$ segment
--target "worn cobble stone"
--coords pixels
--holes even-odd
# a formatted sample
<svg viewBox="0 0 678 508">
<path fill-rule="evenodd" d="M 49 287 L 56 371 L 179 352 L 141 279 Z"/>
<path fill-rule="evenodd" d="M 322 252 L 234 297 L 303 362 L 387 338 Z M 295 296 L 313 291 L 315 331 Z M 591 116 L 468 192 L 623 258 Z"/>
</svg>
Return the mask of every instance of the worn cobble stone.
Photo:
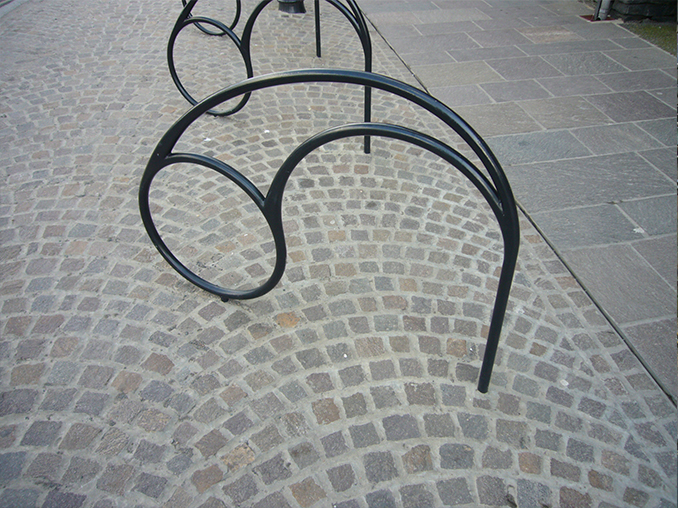
<svg viewBox="0 0 678 508">
<path fill-rule="evenodd" d="M 462 478 L 454 478 L 448 480 L 438 481 L 436 485 L 439 495 L 444 505 L 451 505 L 449 506 L 468 504 L 473 502 L 467 481 Z"/>
<path fill-rule="evenodd" d="M 363 462 L 368 480 L 374 484 L 384 481 L 390 480 L 398 476 L 398 472 L 392 455 L 388 452 L 372 452 L 367 454 L 363 458 Z"/>
<path fill-rule="evenodd" d="M 276 492 L 264 498 L 260 501 L 253 505 L 253 508 L 290 508 L 290 505 L 280 492 Z"/>
<path fill-rule="evenodd" d="M 298 467 L 302 469 L 311 465 L 318 461 L 320 457 L 311 443 L 306 442 L 289 449 L 290 455 Z"/>
<path fill-rule="evenodd" d="M 42 506 L 52 508 L 79 508 L 84 505 L 87 498 L 85 495 L 58 491 L 52 491 L 47 496 Z"/>
<path fill-rule="evenodd" d="M 224 415 L 226 412 L 217 401 L 215 398 L 211 398 L 198 408 L 196 410 L 193 414 L 193 418 L 197 421 L 203 423 L 209 423 Z"/>
<path fill-rule="evenodd" d="M 97 452 L 105 456 L 111 456 L 115 455 L 124 449 L 127 445 L 129 441 L 129 436 L 125 433 L 118 429 L 114 428 L 107 432 L 102 438 L 100 443 L 97 448 Z"/>
<path fill-rule="evenodd" d="M 580 480 L 581 472 L 580 467 L 564 462 L 552 458 L 550 462 L 551 466 L 550 471 L 551 471 L 551 475 L 568 479 L 572 481 L 578 482 Z"/>
<path fill-rule="evenodd" d="M 442 404 L 449 406 L 463 406 L 466 398 L 466 388 L 462 386 L 444 385 L 442 387 Z"/>
<path fill-rule="evenodd" d="M 500 450 L 494 447 L 489 447 L 484 450 L 481 460 L 483 467 L 491 469 L 509 469 L 513 464 L 513 458 L 511 450 Z"/>
<path fill-rule="evenodd" d="M 282 443 L 284 440 L 277 427 L 270 425 L 268 426 L 252 436 L 253 441 L 262 451 L 266 451 Z"/>
<path fill-rule="evenodd" d="M 587 508 L 592 506 L 592 500 L 590 494 L 583 494 L 576 490 L 566 487 L 562 487 L 560 490 L 560 504 L 562 507 L 581 508 Z"/>
<path fill-rule="evenodd" d="M 410 358 L 402 358 L 399 360 L 399 364 L 401 375 L 407 377 L 421 377 L 422 373 L 422 366 L 420 362 L 416 359 Z"/>
<path fill-rule="evenodd" d="M 340 455 L 349 449 L 344 438 L 341 432 L 336 432 L 322 438 L 321 441 L 327 457 L 330 458 Z"/>
<path fill-rule="evenodd" d="M 386 490 L 378 490 L 380 491 L 371 492 L 366 495 L 365 499 L 369 508 L 394 508 L 396 505 L 395 499 L 393 495 L 390 491 Z"/>
<path fill-rule="evenodd" d="M 362 393 L 358 393 L 351 396 L 343 398 L 342 399 L 344 410 L 347 418 L 351 418 L 363 415 L 367 413 L 367 404 L 365 398 Z"/>
<path fill-rule="evenodd" d="M 97 482 L 97 488 L 112 494 L 121 495 L 123 494 L 127 483 L 133 475 L 136 469 L 133 466 L 124 464 L 118 465 L 109 464 L 106 469 L 102 474 Z"/>
<path fill-rule="evenodd" d="M 19 477 L 26 458 L 26 452 L 10 452 L 8 453 L 0 454 L 0 485 L 7 485 L 10 481 Z"/>
<path fill-rule="evenodd" d="M 518 480 L 517 485 L 517 502 L 518 506 L 523 506 L 531 508 L 535 508 L 549 504 L 552 502 L 551 495 L 551 491 L 548 486 L 544 485 L 543 483 L 524 480 Z"/>
<path fill-rule="evenodd" d="M 293 475 L 287 464 L 283 458 L 282 454 L 279 454 L 271 459 L 254 468 L 254 470 L 261 478 L 263 482 L 267 485 L 279 480 L 283 480 Z"/>
<path fill-rule="evenodd" d="M 258 493 L 258 489 L 254 480 L 250 475 L 245 475 L 235 481 L 224 486 L 223 490 L 236 504 L 240 504 L 249 499 Z"/>
<path fill-rule="evenodd" d="M 479 415 L 473 415 L 465 413 L 461 413 L 457 415 L 460 426 L 465 437 L 480 440 L 484 440 L 488 434 L 488 423 L 486 417 Z"/>
<path fill-rule="evenodd" d="M 347 490 L 352 487 L 356 480 L 354 472 L 350 464 L 344 464 L 327 470 L 327 474 L 331 484 L 335 491 L 342 492 Z"/>
<path fill-rule="evenodd" d="M 156 463 L 161 461 L 165 450 L 165 446 L 156 444 L 142 439 L 139 443 L 134 453 L 134 457 L 141 462 L 150 463 Z"/>
<path fill-rule="evenodd" d="M 432 384 L 426 383 L 421 384 L 411 383 L 407 383 L 405 386 L 405 390 L 407 398 L 409 404 L 414 405 L 425 405 L 430 406 L 435 404 L 435 391 Z"/>
<path fill-rule="evenodd" d="M 433 469 L 433 465 L 430 447 L 426 445 L 418 445 L 403 455 L 402 459 L 406 470 L 410 474 Z"/>
<path fill-rule="evenodd" d="M 152 380 L 146 387 L 139 392 L 139 394 L 142 398 L 156 402 L 162 402 L 168 398 L 174 391 L 174 389 L 166 383 L 156 380 Z M 134 385 L 137 379 L 141 382 L 141 376 L 135 376 L 134 381 L 126 379 L 119 384 L 129 387 L 125 390 L 120 390 L 125 392 L 133 390 L 130 385 Z"/>
<path fill-rule="evenodd" d="M 255 461 L 256 456 L 254 451 L 246 444 L 242 445 L 238 446 L 224 456 L 222 460 L 230 472 L 234 472 Z"/>
<path fill-rule="evenodd" d="M 332 399 L 324 399 L 313 403 L 313 411 L 319 424 L 328 424 L 338 420 L 340 417 L 339 409 Z"/>
<path fill-rule="evenodd" d="M 39 490 L 35 489 L 8 489 L 3 490 L 2 494 L 0 494 L 0 506 L 6 507 L 37 506 L 37 501 L 41 494 Z"/>
<path fill-rule="evenodd" d="M 537 429 L 535 437 L 535 443 L 538 447 L 556 451 L 561 448 L 562 438 L 560 434 L 553 432 L 545 430 L 541 430 Z"/>
<path fill-rule="evenodd" d="M 77 401 L 74 408 L 74 412 L 87 414 L 91 416 L 98 416 L 102 411 L 109 397 L 109 395 L 105 393 L 89 392 L 85 392 Z"/>
<path fill-rule="evenodd" d="M 579 462 L 593 462 L 594 458 L 594 450 L 593 446 L 575 439 L 571 437 L 568 441 L 566 449 L 567 456 Z"/>
<path fill-rule="evenodd" d="M 447 444 L 440 447 L 441 468 L 446 469 L 466 469 L 474 466 L 474 451 L 472 447 L 462 444 Z"/>
<path fill-rule="evenodd" d="M 12 414 L 21 414 L 29 412 L 33 407 L 38 395 L 38 391 L 27 389 L 19 389 L 7 392 L 3 392 L 0 396 L 0 416 L 4 416 Z"/>
<path fill-rule="evenodd" d="M 307 394 L 303 387 L 296 381 L 293 381 L 280 388 L 281 391 L 287 399 L 294 403 L 306 397 Z"/>
<path fill-rule="evenodd" d="M 224 423 L 224 427 L 228 430 L 235 435 L 239 435 L 243 433 L 254 425 L 254 424 L 245 413 L 242 412 L 230 418 Z"/>
<path fill-rule="evenodd" d="M 517 447 L 518 448 L 525 448 L 529 445 L 528 427 L 524 422 L 516 422 L 504 420 L 497 420 L 496 425 L 496 432 L 498 440 Z"/>
<path fill-rule="evenodd" d="M 306 378 L 306 382 L 311 388 L 315 393 L 321 393 L 326 392 L 332 390 L 334 386 L 330 377 L 328 373 L 317 373 L 311 375 Z"/>
<path fill-rule="evenodd" d="M 88 424 L 78 423 L 74 423 L 59 444 L 59 448 L 63 449 L 72 450 L 84 449 L 88 447 L 91 442 L 100 434 L 102 429 Z"/>
<path fill-rule="evenodd" d="M 209 457 L 215 454 L 229 442 L 219 431 L 215 429 L 203 436 L 195 445 L 205 458 Z"/>
<path fill-rule="evenodd" d="M 353 444 L 357 448 L 363 448 L 380 443 L 380 438 L 373 424 L 371 423 L 360 425 L 356 425 L 349 427 L 349 430 Z"/>
<path fill-rule="evenodd" d="M 102 468 L 102 467 L 98 462 L 80 457 L 72 457 L 68 468 L 61 479 L 61 482 L 65 484 L 74 484 L 79 485 L 86 484 L 92 480 L 98 475 Z"/>
<path fill-rule="evenodd" d="M 608 475 L 606 475 L 594 470 L 590 470 L 588 476 L 589 484 L 593 487 L 599 489 L 608 491 L 612 491 L 613 487 L 613 478 Z"/>
<path fill-rule="evenodd" d="M 20 444 L 24 446 L 48 446 L 53 443 L 57 436 L 62 425 L 61 422 L 41 421 L 33 422 L 22 439 Z"/>
<path fill-rule="evenodd" d="M 32 462 L 25 472 L 28 477 L 38 478 L 53 482 L 57 482 L 57 473 L 60 469 L 63 457 L 55 453 L 40 453 Z"/>
<path fill-rule="evenodd" d="M 199 493 L 203 493 L 213 485 L 221 481 L 223 477 L 223 473 L 219 467 L 215 465 L 213 465 L 203 470 L 199 470 L 194 473 L 191 478 L 192 483 L 195 485 Z"/>
<path fill-rule="evenodd" d="M 375 406 L 379 409 L 386 407 L 399 406 L 400 402 L 393 388 L 388 386 L 380 386 L 376 387 L 372 387 L 370 390 Z"/>
<path fill-rule="evenodd" d="M 401 488 L 400 493 L 404 508 L 432 508 L 435 506 L 434 501 L 434 497 L 432 493 L 428 491 L 424 485 L 409 485 Z"/>
<path fill-rule="evenodd" d="M 424 419 L 425 432 L 430 437 L 453 437 L 455 434 L 455 425 L 450 414 L 444 414 L 440 415 L 434 414 L 425 414 Z"/>
<path fill-rule="evenodd" d="M 311 478 L 307 478 L 301 482 L 293 484 L 290 487 L 292 494 L 302 508 L 306 508 L 311 506 L 320 500 L 326 498 L 326 492 Z"/>
<path fill-rule="evenodd" d="M 382 420 L 382 424 L 388 440 L 401 440 L 420 437 L 420 433 L 416 419 L 410 415 L 393 415 Z"/>
</svg>

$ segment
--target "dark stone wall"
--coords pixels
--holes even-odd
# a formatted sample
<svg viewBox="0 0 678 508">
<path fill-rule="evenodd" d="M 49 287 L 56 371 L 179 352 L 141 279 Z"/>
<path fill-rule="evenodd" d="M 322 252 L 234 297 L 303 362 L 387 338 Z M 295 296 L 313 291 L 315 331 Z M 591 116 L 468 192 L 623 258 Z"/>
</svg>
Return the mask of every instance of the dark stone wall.
<svg viewBox="0 0 678 508">
<path fill-rule="evenodd" d="M 649 19 L 656 21 L 676 21 L 676 0 L 614 0 L 610 13 L 610 16 L 614 18 L 620 18 L 624 20 Z"/>
</svg>

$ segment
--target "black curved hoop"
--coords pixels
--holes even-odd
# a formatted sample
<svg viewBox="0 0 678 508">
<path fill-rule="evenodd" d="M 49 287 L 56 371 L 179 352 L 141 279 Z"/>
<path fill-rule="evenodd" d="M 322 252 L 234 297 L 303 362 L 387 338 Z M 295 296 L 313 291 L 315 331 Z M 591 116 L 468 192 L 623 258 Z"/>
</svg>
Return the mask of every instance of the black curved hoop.
<svg viewBox="0 0 678 508">
<path fill-rule="evenodd" d="M 282 72 L 249 79 L 219 92 L 201 102 L 181 117 L 162 137 L 148 163 L 141 180 L 139 192 L 139 203 L 142 220 L 150 238 L 160 253 L 176 271 L 192 283 L 226 300 L 230 298 L 243 299 L 255 298 L 268 292 L 280 281 L 285 268 L 286 249 L 282 219 L 282 200 L 287 181 L 300 161 L 312 151 L 331 141 L 354 136 L 382 136 L 412 143 L 437 155 L 451 164 L 473 183 L 490 206 L 498 222 L 504 242 L 504 256 L 478 387 L 481 392 L 487 392 L 515 269 L 519 247 L 519 225 L 516 204 L 508 181 L 500 165 L 484 140 L 460 117 L 441 102 L 420 90 L 388 77 L 359 71 L 328 70 L 324 69 Z M 289 155 L 274 176 L 266 196 L 249 180 L 235 169 L 218 160 L 202 155 L 171 152 L 186 129 L 199 117 L 225 101 L 266 88 L 296 83 L 335 83 L 352 84 L 379 89 L 401 97 L 425 109 L 442 121 L 462 138 L 480 160 L 485 171 L 489 177 L 453 148 L 426 134 L 396 125 L 369 123 L 350 124 L 328 129 L 306 140 Z M 233 291 L 216 286 L 194 274 L 177 259 L 163 241 L 154 225 L 150 211 L 149 194 L 152 181 L 161 169 L 177 162 L 192 162 L 215 170 L 235 183 L 253 200 L 265 218 L 273 235 L 276 252 L 276 263 L 270 278 L 256 289 L 244 291 Z"/>
<path fill-rule="evenodd" d="M 246 68 L 247 79 L 253 76 L 251 60 L 244 51 L 240 40 L 234 32 L 219 21 L 209 18 L 191 16 L 191 11 L 197 2 L 197 0 L 191 0 L 186 6 L 178 18 L 170 35 L 167 47 L 167 57 L 170 74 L 175 85 L 184 98 L 193 106 L 199 103 L 182 84 L 175 67 L 174 58 L 174 47 L 178 36 L 182 29 L 192 24 L 201 27 L 200 23 L 214 26 L 222 32 L 220 35 L 227 35 L 231 40 L 239 51 Z M 237 105 L 232 108 L 225 111 L 210 110 L 208 113 L 215 116 L 227 116 L 235 113 L 243 108 L 249 99 L 250 95 L 246 94 L 241 99 Z"/>
<path fill-rule="evenodd" d="M 236 19 L 230 28 L 216 20 L 204 17 L 193 17 L 191 13 L 198 0 L 182 0 L 184 7 L 176 22 L 168 42 L 167 54 L 170 73 L 173 81 L 181 93 L 193 106 L 199 102 L 194 99 L 182 84 L 178 76 L 174 62 L 174 46 L 179 32 L 191 23 L 196 24 L 205 34 L 221 36 L 226 35 L 235 43 L 245 63 L 248 78 L 253 77 L 253 70 L 251 52 L 251 40 L 255 22 L 265 7 L 274 0 L 262 0 L 251 13 L 245 25 L 241 39 L 236 35 L 233 30 L 240 16 L 240 0 L 237 0 L 237 14 Z M 355 0 L 346 0 L 348 7 L 340 0 L 325 0 L 344 15 L 358 35 L 363 50 L 365 65 L 365 72 L 372 72 L 372 46 L 368 27 L 363 14 Z M 316 55 L 321 58 L 320 1 L 315 0 Z M 370 87 L 365 87 L 364 98 L 364 122 L 371 122 L 371 109 L 372 95 Z M 208 111 L 208 113 L 217 116 L 228 116 L 240 110 L 248 102 L 250 95 L 246 94 L 236 107 L 224 112 Z M 202 27 L 201 22 L 218 28 L 219 32 L 208 31 Z M 367 136 L 364 141 L 365 154 L 370 152 L 370 140 Z"/>
<path fill-rule="evenodd" d="M 231 30 L 235 29 L 239 21 L 242 9 L 241 0 L 236 0 L 236 9 L 232 23 L 227 27 Z M 200 24 L 196 23 L 197 28 L 201 30 L 205 34 L 213 36 L 220 36 L 225 35 L 225 32 L 222 30 L 215 32 L 209 30 L 205 28 Z M 185 9 L 187 4 L 187 0 L 182 0 L 182 4 Z M 216 21 L 209 18 L 212 21 Z"/>
</svg>

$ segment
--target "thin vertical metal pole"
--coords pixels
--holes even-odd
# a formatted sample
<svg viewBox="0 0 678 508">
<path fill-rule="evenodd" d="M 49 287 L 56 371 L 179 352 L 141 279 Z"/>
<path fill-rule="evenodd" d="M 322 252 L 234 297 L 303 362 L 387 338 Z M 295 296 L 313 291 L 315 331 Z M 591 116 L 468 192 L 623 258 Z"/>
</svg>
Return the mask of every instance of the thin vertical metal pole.
<svg viewBox="0 0 678 508">
<path fill-rule="evenodd" d="M 355 0 L 348 0 L 349 7 L 352 9 L 355 19 L 358 24 L 359 28 L 358 32 L 364 52 L 365 64 L 365 72 L 372 72 L 372 51 L 371 38 L 369 32 L 369 28 L 362 12 Z M 371 118 L 372 91 L 371 87 L 366 86 L 364 92 L 364 121 L 368 123 L 372 121 Z M 370 136 L 364 136 L 364 153 L 369 154 L 371 150 L 371 140 Z"/>
<path fill-rule="evenodd" d="M 321 44 L 320 11 L 320 0 L 315 0 L 315 19 L 316 41 L 316 54 L 318 58 L 321 58 Z"/>
</svg>

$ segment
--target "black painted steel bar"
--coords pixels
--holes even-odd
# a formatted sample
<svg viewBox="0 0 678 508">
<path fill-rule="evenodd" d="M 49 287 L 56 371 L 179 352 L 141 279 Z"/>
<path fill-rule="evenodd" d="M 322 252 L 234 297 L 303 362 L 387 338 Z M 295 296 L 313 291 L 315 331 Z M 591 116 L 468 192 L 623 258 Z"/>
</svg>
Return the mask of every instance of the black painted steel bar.
<svg viewBox="0 0 678 508">
<path fill-rule="evenodd" d="M 190 104 L 195 106 L 198 102 L 183 85 L 178 75 L 174 60 L 174 51 L 176 40 L 180 32 L 186 27 L 192 25 L 200 26 L 207 25 L 215 28 L 231 40 L 239 52 L 245 65 L 247 77 L 249 78 L 253 76 L 253 71 L 248 49 L 244 48 L 240 39 L 231 28 L 227 27 L 222 23 L 214 19 L 202 17 L 192 16 L 191 12 L 198 0 L 190 0 L 182 11 L 175 24 L 169 38 L 167 48 L 167 55 L 168 65 L 171 77 L 175 85 L 179 91 Z M 247 93 L 234 107 L 224 110 L 210 110 L 208 113 L 215 116 L 228 116 L 242 109 L 248 101 L 250 96 Z"/>
<path fill-rule="evenodd" d="M 215 19 L 204 17 L 193 17 L 191 13 L 198 0 L 182 0 L 184 7 L 178 18 L 172 31 L 168 42 L 167 53 L 168 62 L 171 78 L 180 92 L 191 105 L 195 105 L 199 102 L 190 93 L 181 82 L 174 61 L 174 49 L 178 35 L 185 27 L 194 24 L 206 34 L 220 36 L 228 36 L 239 51 L 244 62 L 248 79 L 254 75 L 251 51 L 251 40 L 255 22 L 265 7 L 274 0 L 262 0 L 254 9 L 248 18 L 241 37 L 237 36 L 234 31 L 240 16 L 240 0 L 237 0 L 236 18 L 230 27 Z M 355 0 L 346 0 L 346 5 L 340 0 L 325 0 L 341 12 L 357 33 L 363 50 L 365 72 L 372 72 L 372 46 L 368 26 L 363 14 Z M 315 1 L 316 56 L 321 57 L 321 43 L 320 1 Z M 207 113 L 217 116 L 229 116 L 242 109 L 249 100 L 249 95 L 245 95 L 236 106 L 225 110 L 212 110 Z M 365 87 L 364 110 L 364 121 L 369 122 L 371 118 L 371 91 L 370 87 Z M 365 136 L 364 145 L 365 154 L 370 152 L 370 138 Z M 206 29 L 205 25 L 215 29 Z"/>
<path fill-rule="evenodd" d="M 314 9 L 315 23 L 316 45 L 316 55 L 318 58 L 322 58 L 321 41 L 321 36 L 320 13 L 320 0 L 315 0 Z"/>
<path fill-rule="evenodd" d="M 487 144 L 465 121 L 444 104 L 421 90 L 391 78 L 366 72 L 324 69 L 311 69 L 285 72 L 250 78 L 217 93 L 198 104 L 181 117 L 163 136 L 149 160 L 141 180 L 139 191 L 140 212 L 144 226 L 151 240 L 165 260 L 179 273 L 193 284 L 226 300 L 256 298 L 272 290 L 284 273 L 287 253 L 282 218 L 282 201 L 287 182 L 299 162 L 312 151 L 334 140 L 357 136 L 381 136 L 411 143 L 441 157 L 471 181 L 488 203 L 498 222 L 504 243 L 503 261 L 478 386 L 478 391 L 487 392 L 509 297 L 519 249 L 519 225 L 516 204 L 508 181 L 503 170 Z M 256 185 L 233 167 L 215 158 L 199 154 L 174 152 L 174 147 L 188 127 L 200 117 L 227 101 L 267 88 L 297 83 L 331 83 L 352 84 L 378 89 L 403 98 L 423 108 L 442 121 L 465 141 L 482 163 L 482 170 L 453 148 L 426 134 L 402 126 L 368 122 L 344 125 L 328 129 L 313 136 L 302 143 L 285 160 L 272 179 L 268 192 L 264 195 Z M 150 190 L 154 177 L 164 168 L 177 163 L 192 163 L 215 171 L 234 182 L 253 202 L 261 212 L 271 231 L 275 245 L 276 261 L 270 277 L 258 287 L 250 290 L 236 290 L 220 287 L 200 277 L 184 265 L 168 248 L 154 224 L 150 208 Z"/>
<path fill-rule="evenodd" d="M 241 0 L 235 0 L 236 4 L 236 8 L 233 21 L 231 23 L 228 27 L 232 31 L 237 25 L 239 21 L 242 9 Z M 216 31 L 212 31 L 206 28 L 200 23 L 196 23 L 197 28 L 198 28 L 204 33 L 208 35 L 219 36 L 225 35 L 225 32 L 222 30 Z M 187 0 L 182 0 L 182 4 L 185 9 L 187 4 Z"/>
</svg>

